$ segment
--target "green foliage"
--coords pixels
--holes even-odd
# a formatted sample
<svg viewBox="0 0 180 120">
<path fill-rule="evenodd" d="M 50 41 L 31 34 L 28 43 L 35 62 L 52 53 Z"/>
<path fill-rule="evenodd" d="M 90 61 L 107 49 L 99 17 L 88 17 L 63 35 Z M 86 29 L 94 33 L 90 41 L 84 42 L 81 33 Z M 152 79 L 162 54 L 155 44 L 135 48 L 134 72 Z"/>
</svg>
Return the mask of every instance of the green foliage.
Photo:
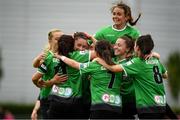
<svg viewBox="0 0 180 120">
<path fill-rule="evenodd" d="M 16 119 L 30 119 L 31 113 L 33 109 L 34 105 L 30 104 L 22 104 L 8 103 L 2 103 L 4 104 L 0 103 L 0 107 L 11 112 L 14 116 Z"/>
<path fill-rule="evenodd" d="M 167 65 L 168 74 L 169 78 L 168 81 L 169 79 L 170 90 L 172 94 L 173 97 L 177 100 L 178 100 L 178 98 L 180 90 L 180 52 L 178 51 L 174 51 L 176 52 L 171 53 L 168 58 L 166 65 Z"/>
</svg>

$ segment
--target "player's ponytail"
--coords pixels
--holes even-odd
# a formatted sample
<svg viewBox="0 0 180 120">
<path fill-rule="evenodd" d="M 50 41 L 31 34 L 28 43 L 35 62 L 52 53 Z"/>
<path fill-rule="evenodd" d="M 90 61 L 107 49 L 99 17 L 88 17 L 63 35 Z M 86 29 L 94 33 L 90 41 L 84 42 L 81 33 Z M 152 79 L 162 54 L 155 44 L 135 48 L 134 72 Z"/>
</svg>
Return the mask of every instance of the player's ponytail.
<svg viewBox="0 0 180 120">
<path fill-rule="evenodd" d="M 137 19 L 133 22 L 133 19 L 131 15 L 129 20 L 130 21 L 128 21 L 131 26 L 137 25 L 136 24 L 139 19 L 140 19 L 141 15 L 142 14 L 139 14 Z"/>
</svg>

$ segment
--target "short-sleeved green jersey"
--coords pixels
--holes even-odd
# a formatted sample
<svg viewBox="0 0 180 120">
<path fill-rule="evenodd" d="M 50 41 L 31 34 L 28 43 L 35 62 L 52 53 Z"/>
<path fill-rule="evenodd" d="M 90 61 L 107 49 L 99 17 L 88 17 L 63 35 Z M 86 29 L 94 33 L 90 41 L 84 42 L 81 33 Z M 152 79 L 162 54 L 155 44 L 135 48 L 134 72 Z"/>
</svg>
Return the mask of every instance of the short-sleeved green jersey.
<svg viewBox="0 0 180 120">
<path fill-rule="evenodd" d="M 42 64 L 38 69 L 38 73 L 39 71 L 42 75 L 43 73 L 42 80 L 46 81 L 50 80 L 54 77 L 55 73 L 55 69 L 56 67 L 59 63 L 59 59 L 53 57 L 54 54 L 50 51 L 48 51 L 47 56 Z M 52 87 L 44 87 L 46 88 L 41 88 L 40 91 L 40 99 L 45 98 L 47 98 L 50 92 Z"/>
<path fill-rule="evenodd" d="M 109 110 L 120 113 L 121 111 L 121 106 L 120 87 L 120 82 L 119 77 L 121 76 L 116 75 L 116 74 L 109 71 L 95 61 L 94 62 L 84 63 L 80 64 L 80 70 L 81 74 L 86 73 L 90 75 L 91 77 L 90 81 L 91 97 L 91 110 Z"/>
<path fill-rule="evenodd" d="M 165 92 L 162 79 L 162 74 L 166 72 L 166 70 L 161 63 L 160 63 L 158 59 L 154 58 L 148 59 L 150 60 L 145 60 L 138 57 L 137 58 L 133 58 L 133 59 L 129 61 L 124 64 L 120 64 L 123 68 L 126 75 L 134 79 L 133 83 L 134 85 L 136 100 L 136 104 L 138 112 L 148 113 L 149 112 L 164 112 L 165 108 L 166 102 Z"/>
<path fill-rule="evenodd" d="M 120 73 L 121 77 L 119 79 L 121 80 L 120 91 L 122 98 L 124 102 L 127 102 L 133 100 L 131 98 L 135 96 L 133 84 L 133 79 L 135 79 L 125 75 L 124 72 L 120 72 L 121 74 Z M 117 64 L 121 64 L 125 63 L 133 58 L 125 59 L 123 59 L 119 61 L 116 57 L 114 60 L 116 63 Z"/>
<path fill-rule="evenodd" d="M 120 30 L 116 29 L 112 26 L 107 26 L 101 29 L 97 32 L 96 32 L 94 37 L 98 40 L 106 40 L 110 42 L 111 44 L 115 44 L 118 38 L 124 36 L 125 34 L 130 36 L 134 39 L 137 39 L 139 37 L 140 33 L 137 29 L 129 25 L 127 25 L 124 29 Z"/>
<path fill-rule="evenodd" d="M 68 73 L 66 73 L 68 77 L 68 80 L 64 83 L 62 83 L 58 85 L 53 85 L 53 87 L 51 93 L 53 95 L 55 95 L 61 97 L 63 100 L 67 98 L 70 102 L 71 101 L 75 98 L 81 98 L 82 96 L 82 81 L 81 76 L 79 70 L 73 68 L 69 66 L 66 66 L 66 72 Z M 76 61 L 84 63 L 90 61 L 90 51 L 86 51 L 88 50 L 84 51 L 75 51 L 69 54 L 69 56 L 70 58 L 75 60 Z"/>
</svg>

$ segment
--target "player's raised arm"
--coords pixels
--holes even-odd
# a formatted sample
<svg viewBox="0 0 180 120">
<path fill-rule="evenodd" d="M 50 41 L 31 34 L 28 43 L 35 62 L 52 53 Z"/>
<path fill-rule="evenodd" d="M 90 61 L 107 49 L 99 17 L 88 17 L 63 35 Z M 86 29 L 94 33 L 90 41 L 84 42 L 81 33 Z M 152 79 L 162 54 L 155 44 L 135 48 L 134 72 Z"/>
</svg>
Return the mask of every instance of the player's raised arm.
<svg viewBox="0 0 180 120">
<path fill-rule="evenodd" d="M 102 59 L 98 57 L 99 58 L 95 58 L 95 59 L 98 63 L 102 65 L 107 69 L 113 72 L 122 72 L 123 70 L 123 68 L 119 65 L 109 65 Z"/>
<path fill-rule="evenodd" d="M 80 63 L 76 61 L 65 56 L 60 56 L 62 55 L 55 54 L 55 57 L 62 60 L 63 62 L 72 67 L 79 70 L 80 68 Z"/>
</svg>

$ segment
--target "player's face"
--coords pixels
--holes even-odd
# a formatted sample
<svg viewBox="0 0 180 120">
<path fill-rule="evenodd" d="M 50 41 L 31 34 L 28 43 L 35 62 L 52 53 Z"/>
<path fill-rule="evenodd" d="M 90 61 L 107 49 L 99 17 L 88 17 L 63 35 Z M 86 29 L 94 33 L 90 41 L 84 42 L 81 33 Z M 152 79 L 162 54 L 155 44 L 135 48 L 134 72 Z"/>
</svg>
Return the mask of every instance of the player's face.
<svg viewBox="0 0 180 120">
<path fill-rule="evenodd" d="M 124 55 L 126 52 L 126 48 L 127 50 L 126 45 L 125 40 L 124 40 L 120 38 L 116 41 L 116 42 L 114 46 L 114 53 L 116 56 L 119 55 Z"/>
<path fill-rule="evenodd" d="M 81 38 L 80 38 L 76 40 L 75 41 L 74 50 L 77 50 L 82 51 L 86 50 L 90 47 L 89 46 L 86 40 L 85 40 Z"/>
<path fill-rule="evenodd" d="M 126 24 L 127 19 L 125 15 L 124 10 L 121 8 L 116 7 L 116 9 L 115 7 L 112 13 L 112 19 L 114 23 L 118 25 L 122 25 Z"/>
</svg>

